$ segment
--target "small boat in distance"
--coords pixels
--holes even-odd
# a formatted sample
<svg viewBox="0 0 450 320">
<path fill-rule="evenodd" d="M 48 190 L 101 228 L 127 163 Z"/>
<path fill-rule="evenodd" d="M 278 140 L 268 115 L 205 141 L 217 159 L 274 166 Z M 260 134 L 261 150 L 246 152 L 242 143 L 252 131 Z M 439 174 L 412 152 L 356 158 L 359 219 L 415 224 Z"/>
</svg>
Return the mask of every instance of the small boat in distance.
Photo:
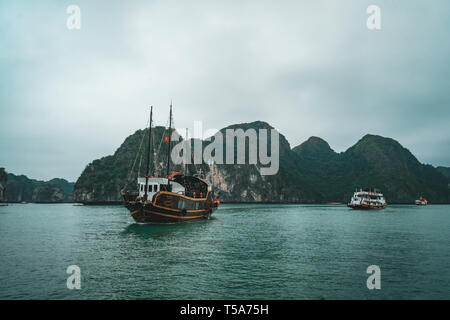
<svg viewBox="0 0 450 320">
<path fill-rule="evenodd" d="M 152 107 L 150 113 L 148 147 L 147 150 L 147 164 L 146 175 L 137 179 L 138 190 L 128 191 L 124 188 L 121 192 L 125 206 L 129 211 L 134 220 L 139 223 L 170 223 L 187 222 L 206 219 L 209 219 L 214 210 L 219 206 L 219 200 L 215 199 L 212 187 L 205 181 L 197 177 L 184 175 L 178 172 L 170 174 L 170 165 L 172 113 L 172 105 L 170 105 L 169 132 L 164 138 L 168 144 L 167 165 L 167 177 L 155 177 L 151 175 L 149 163 L 150 163 L 152 131 Z"/>
<path fill-rule="evenodd" d="M 418 198 L 420 199 L 415 200 L 415 204 L 418 205 L 422 205 L 424 206 L 428 204 L 428 201 L 422 197 Z"/>
<path fill-rule="evenodd" d="M 385 199 L 382 193 L 377 189 L 361 189 L 356 191 L 355 191 L 350 201 L 347 206 L 353 209 L 382 209 L 386 208 L 387 204 Z"/>
</svg>

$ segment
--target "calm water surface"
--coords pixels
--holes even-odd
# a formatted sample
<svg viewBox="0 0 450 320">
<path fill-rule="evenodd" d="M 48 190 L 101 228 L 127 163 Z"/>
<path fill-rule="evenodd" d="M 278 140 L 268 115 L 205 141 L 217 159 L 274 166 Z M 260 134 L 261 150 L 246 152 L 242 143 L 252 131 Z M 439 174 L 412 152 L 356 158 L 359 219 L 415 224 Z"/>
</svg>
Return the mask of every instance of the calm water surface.
<svg viewBox="0 0 450 320">
<path fill-rule="evenodd" d="M 373 212 L 353 211 L 343 206 L 273 205 L 222 205 L 211 220 L 187 224 L 154 226 L 135 224 L 125 208 L 118 206 L 89 206 L 29 204 L 18 204 L 0 208 L 0 299 L 347 299 L 450 299 L 450 206 L 438 205 L 423 207 L 390 205 L 386 210 Z M 381 290 L 368 290 L 366 268 L 370 265 L 378 265 L 381 269 Z M 69 290 L 66 286 L 68 265 L 78 265 L 81 270 L 81 290 Z"/>
</svg>

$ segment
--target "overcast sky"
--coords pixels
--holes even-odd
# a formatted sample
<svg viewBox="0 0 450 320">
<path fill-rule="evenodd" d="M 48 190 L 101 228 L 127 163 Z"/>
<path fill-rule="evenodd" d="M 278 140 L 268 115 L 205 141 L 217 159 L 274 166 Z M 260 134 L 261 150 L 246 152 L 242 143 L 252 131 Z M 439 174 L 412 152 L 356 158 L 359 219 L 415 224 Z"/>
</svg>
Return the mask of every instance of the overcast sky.
<svg viewBox="0 0 450 320">
<path fill-rule="evenodd" d="M 75 181 L 87 164 L 93 160 L 113 153 L 127 136 L 146 125 L 149 105 L 155 105 L 156 124 L 164 125 L 168 117 L 168 106 L 173 98 L 175 127 L 193 127 L 194 120 L 201 120 L 206 128 L 221 128 L 231 124 L 263 120 L 277 128 L 294 147 L 313 135 L 323 137 L 336 152 L 344 151 L 368 132 L 393 138 L 412 151 L 422 163 L 450 166 L 450 1 L 375 0 L 367 1 L 229 1 L 111 1 L 1 1 L 0 5 L 0 166 L 15 174 L 24 174 L 37 179 L 60 177 Z M 67 7 L 72 3 L 81 8 L 81 30 L 70 30 L 66 27 Z M 381 30 L 368 30 L 366 9 L 371 3 L 381 7 Z"/>
</svg>

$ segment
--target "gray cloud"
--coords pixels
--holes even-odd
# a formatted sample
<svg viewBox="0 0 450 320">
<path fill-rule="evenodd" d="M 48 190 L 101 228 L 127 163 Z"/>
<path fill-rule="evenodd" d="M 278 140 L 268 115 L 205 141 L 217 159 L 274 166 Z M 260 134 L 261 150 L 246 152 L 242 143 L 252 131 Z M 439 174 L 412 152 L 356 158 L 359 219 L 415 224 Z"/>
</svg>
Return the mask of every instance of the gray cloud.
<svg viewBox="0 0 450 320">
<path fill-rule="evenodd" d="M 450 166 L 449 128 L 450 46 L 449 2 L 444 1 L 296 1 L 48 1 L 43 3 L 8 1 L 0 2 L 0 165 L 15 173 L 23 173 L 35 178 L 48 179 L 57 176 L 75 180 L 86 164 L 96 158 L 113 153 L 126 136 L 145 125 L 149 105 L 155 105 L 156 124 L 166 124 L 169 100 L 174 99 L 175 123 L 177 127 L 193 127 L 193 120 L 202 120 L 205 127 L 221 128 L 233 123 L 263 120 L 278 128 L 294 147 L 312 135 L 321 136 L 337 151 L 343 151 L 368 132 L 396 138 L 423 162 Z M 382 30 L 367 31 L 365 10 L 370 3 L 380 5 L 382 14 Z M 82 28 L 78 32 L 66 29 L 66 7 L 74 2 L 81 6 Z"/>
</svg>

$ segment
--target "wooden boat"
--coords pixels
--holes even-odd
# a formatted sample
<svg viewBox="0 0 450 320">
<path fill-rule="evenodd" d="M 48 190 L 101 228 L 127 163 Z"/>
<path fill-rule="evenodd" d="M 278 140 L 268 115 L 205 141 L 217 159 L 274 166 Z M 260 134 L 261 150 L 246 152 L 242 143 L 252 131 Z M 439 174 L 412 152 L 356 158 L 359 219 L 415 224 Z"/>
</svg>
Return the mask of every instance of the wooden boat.
<svg viewBox="0 0 450 320">
<path fill-rule="evenodd" d="M 172 115 L 172 105 L 170 105 L 169 131 L 168 138 L 169 147 L 167 157 L 167 177 L 154 177 L 150 175 L 149 168 L 151 140 L 152 116 L 152 107 L 150 115 L 149 135 L 147 153 L 147 174 L 143 177 L 138 177 L 138 190 L 130 191 L 122 191 L 122 195 L 125 207 L 129 210 L 131 215 L 136 222 L 143 223 L 169 223 L 188 222 L 206 219 L 210 218 L 212 214 L 218 207 L 220 203 L 218 199 L 215 199 L 211 186 L 205 181 L 197 177 L 191 176 L 187 176 L 178 172 L 169 175 L 170 169 L 170 154 Z"/>
</svg>

